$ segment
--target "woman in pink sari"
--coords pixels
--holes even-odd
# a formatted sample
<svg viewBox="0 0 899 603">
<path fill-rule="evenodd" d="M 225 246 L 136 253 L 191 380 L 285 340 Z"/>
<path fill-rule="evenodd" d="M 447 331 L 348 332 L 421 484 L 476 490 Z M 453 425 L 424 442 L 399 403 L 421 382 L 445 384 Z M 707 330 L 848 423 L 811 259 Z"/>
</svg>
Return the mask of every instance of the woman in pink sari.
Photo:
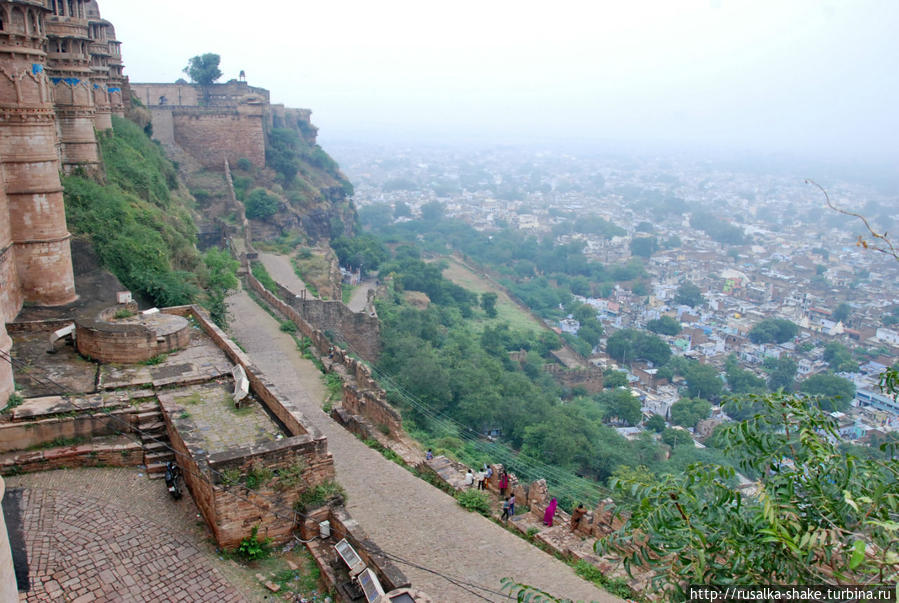
<svg viewBox="0 0 899 603">
<path fill-rule="evenodd" d="M 544 514 L 543 523 L 546 525 L 551 527 L 553 524 L 553 519 L 557 506 L 557 499 L 553 498 L 547 508 Z"/>
</svg>

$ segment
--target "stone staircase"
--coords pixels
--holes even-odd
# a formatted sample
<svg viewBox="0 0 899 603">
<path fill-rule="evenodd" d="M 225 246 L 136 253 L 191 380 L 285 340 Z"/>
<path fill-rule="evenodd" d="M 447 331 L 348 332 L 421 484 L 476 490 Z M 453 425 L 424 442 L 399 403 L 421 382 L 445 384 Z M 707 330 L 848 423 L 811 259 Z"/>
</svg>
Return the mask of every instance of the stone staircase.
<svg viewBox="0 0 899 603">
<path fill-rule="evenodd" d="M 140 431 L 144 455 L 144 464 L 146 468 L 147 476 L 151 479 L 158 479 L 164 477 L 165 467 L 167 462 L 175 459 L 175 455 L 171 449 L 165 423 L 160 408 L 142 412 L 137 415 L 137 426 Z"/>
</svg>

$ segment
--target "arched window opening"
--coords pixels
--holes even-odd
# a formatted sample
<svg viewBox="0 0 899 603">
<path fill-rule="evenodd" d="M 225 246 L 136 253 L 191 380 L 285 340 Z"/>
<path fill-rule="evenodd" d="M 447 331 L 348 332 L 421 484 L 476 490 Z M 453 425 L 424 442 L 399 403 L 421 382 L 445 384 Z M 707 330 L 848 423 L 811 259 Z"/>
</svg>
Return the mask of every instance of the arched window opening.
<svg viewBox="0 0 899 603">
<path fill-rule="evenodd" d="M 40 31 L 38 25 L 38 20 L 37 15 L 33 11 L 29 11 L 30 15 L 31 27 L 31 35 L 36 36 L 34 37 L 40 36 Z"/>
</svg>

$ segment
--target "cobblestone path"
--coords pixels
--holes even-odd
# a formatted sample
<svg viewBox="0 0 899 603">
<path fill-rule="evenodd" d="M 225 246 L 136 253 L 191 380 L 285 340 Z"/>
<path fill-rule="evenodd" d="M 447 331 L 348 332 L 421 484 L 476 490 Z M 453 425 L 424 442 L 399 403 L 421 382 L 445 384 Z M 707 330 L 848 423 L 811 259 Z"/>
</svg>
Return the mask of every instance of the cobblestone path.
<svg viewBox="0 0 899 603">
<path fill-rule="evenodd" d="M 217 560 L 204 541 L 208 536 L 202 523 L 196 519 L 196 508 L 188 497 L 176 502 L 169 499 L 161 481 L 151 481 L 134 469 L 85 469 L 81 470 L 63 470 L 9 477 L 4 505 L 17 507 L 28 562 L 30 591 L 20 593 L 20 601 L 59 601 L 83 603 L 94 601 L 177 601 L 242 602 L 247 600 L 223 573 L 228 562 Z"/>
<path fill-rule="evenodd" d="M 300 357 L 290 336 L 280 331 L 278 322 L 255 304 L 244 291 L 240 291 L 229 298 L 232 333 L 279 390 L 302 406 L 303 413 L 328 437 L 328 446 L 334 458 L 338 480 L 348 492 L 347 509 L 377 544 L 390 554 L 450 577 L 483 588 L 461 587 L 430 571 L 398 563 L 415 587 L 429 593 L 436 601 L 452 603 L 509 600 L 501 591 L 501 578 L 506 577 L 537 587 L 560 597 L 586 601 L 618 601 L 613 596 L 578 577 L 570 567 L 481 516 L 464 511 L 452 497 L 426 483 L 371 449 L 330 419 L 320 408 L 325 393 L 319 372 L 311 362 Z"/>
</svg>

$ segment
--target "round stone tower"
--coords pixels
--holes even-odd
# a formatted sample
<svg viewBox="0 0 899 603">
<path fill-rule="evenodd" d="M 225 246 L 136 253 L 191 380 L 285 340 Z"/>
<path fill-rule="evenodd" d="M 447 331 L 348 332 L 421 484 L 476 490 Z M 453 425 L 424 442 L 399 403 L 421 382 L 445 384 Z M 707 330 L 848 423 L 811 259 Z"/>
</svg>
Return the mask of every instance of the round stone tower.
<svg viewBox="0 0 899 603">
<path fill-rule="evenodd" d="M 49 5 L 51 11 L 45 22 L 48 40 L 47 74 L 51 82 L 52 98 L 56 112 L 63 170 L 70 174 L 75 167 L 83 167 L 90 173 L 100 172 L 100 157 L 94 130 L 95 113 L 92 76 L 93 72 L 90 66 L 88 24 L 84 0 L 57 1 L 50 0 Z"/>
<path fill-rule="evenodd" d="M 24 300 L 43 305 L 60 305 L 76 300 L 69 236 L 67 232 L 56 142 L 56 122 L 49 83 L 45 70 L 46 44 L 45 19 L 49 10 L 41 0 L 0 0 L 0 165 L 3 171 L 15 268 Z"/>
<path fill-rule="evenodd" d="M 108 29 L 111 27 L 111 23 L 101 18 L 96 0 L 88 0 L 85 4 L 86 15 L 88 20 L 88 34 L 91 42 L 89 46 L 90 62 L 94 94 L 95 114 L 95 126 L 97 130 L 104 131 L 112 128 L 111 114 L 112 110 L 110 99 L 109 68 L 110 49 Z"/>
</svg>

